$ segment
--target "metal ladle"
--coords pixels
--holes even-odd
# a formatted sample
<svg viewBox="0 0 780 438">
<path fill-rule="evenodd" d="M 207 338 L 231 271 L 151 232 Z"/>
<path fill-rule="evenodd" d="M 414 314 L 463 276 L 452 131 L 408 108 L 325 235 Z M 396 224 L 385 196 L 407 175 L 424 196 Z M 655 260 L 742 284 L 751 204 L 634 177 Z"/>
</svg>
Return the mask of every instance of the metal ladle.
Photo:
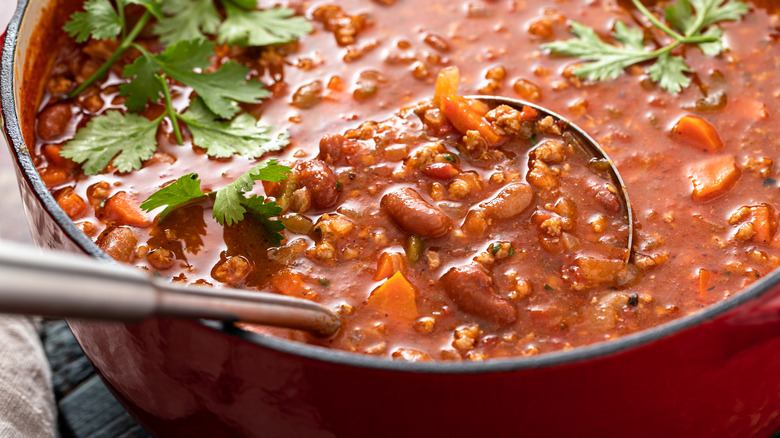
<svg viewBox="0 0 780 438">
<path fill-rule="evenodd" d="M 592 159 L 596 159 L 608 164 L 607 171 L 613 184 L 617 191 L 616 195 L 619 199 L 625 213 L 625 219 L 628 225 L 628 233 L 626 263 L 630 260 L 633 244 L 633 216 L 627 188 L 612 160 L 598 143 L 581 128 L 564 117 L 545 108 L 535 104 L 516 99 L 498 96 L 476 95 L 478 96 L 464 96 L 465 98 L 478 100 L 493 106 L 507 105 L 519 111 L 525 106 L 533 108 L 541 115 L 548 115 L 559 121 L 563 122 L 565 129 L 578 139 L 583 151 L 590 155 Z"/>
<path fill-rule="evenodd" d="M 340 329 L 340 319 L 331 309 L 313 302 L 270 293 L 230 289 L 220 289 L 185 285 L 151 277 L 137 269 L 115 263 L 105 262 L 70 254 L 39 250 L 29 247 L 0 241 L 0 313 L 10 313 L 135 322 L 154 316 L 196 318 L 243 322 L 306 330 L 320 336 L 330 336 Z"/>
</svg>

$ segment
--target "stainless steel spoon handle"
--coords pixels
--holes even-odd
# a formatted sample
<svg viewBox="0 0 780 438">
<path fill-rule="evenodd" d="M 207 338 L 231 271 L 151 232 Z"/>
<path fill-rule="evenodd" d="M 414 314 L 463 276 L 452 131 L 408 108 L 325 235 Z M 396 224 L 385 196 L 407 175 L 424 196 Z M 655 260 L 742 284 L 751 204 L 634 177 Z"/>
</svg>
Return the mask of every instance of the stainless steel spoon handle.
<svg viewBox="0 0 780 438">
<path fill-rule="evenodd" d="M 306 330 L 324 336 L 334 334 L 340 327 L 340 320 L 332 310 L 314 302 L 261 292 L 186 286 L 151 278 L 136 269 L 114 263 L 106 263 L 78 255 L 37 250 L 30 247 L 0 241 L 0 313 L 12 313 L 125 321 L 138 321 L 153 316 L 165 316 L 238 321 Z"/>
</svg>

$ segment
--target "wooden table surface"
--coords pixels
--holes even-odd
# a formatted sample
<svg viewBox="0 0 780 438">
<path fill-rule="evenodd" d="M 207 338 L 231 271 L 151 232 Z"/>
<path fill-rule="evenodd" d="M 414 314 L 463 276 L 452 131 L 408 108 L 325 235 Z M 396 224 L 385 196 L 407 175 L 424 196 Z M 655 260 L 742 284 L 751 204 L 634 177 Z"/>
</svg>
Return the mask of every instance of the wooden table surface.
<svg viewBox="0 0 780 438">
<path fill-rule="evenodd" d="M 41 336 L 52 371 L 53 386 L 58 406 L 60 431 L 63 438 L 150 437 L 127 413 L 108 391 L 81 350 L 64 321 L 58 320 L 43 321 Z M 17 184 L 11 156 L 5 138 L 0 135 L 0 220 L 0 239 L 32 244 L 31 236 L 27 224 Z M 16 1 L 0 0 L 0 28 L 4 30 L 16 7 Z"/>
</svg>

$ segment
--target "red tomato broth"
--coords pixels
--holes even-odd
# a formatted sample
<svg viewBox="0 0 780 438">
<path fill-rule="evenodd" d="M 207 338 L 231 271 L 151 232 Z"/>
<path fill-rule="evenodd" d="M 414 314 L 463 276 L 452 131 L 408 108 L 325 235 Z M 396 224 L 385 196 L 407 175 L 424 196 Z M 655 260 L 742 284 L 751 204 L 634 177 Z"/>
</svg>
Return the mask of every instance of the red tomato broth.
<svg viewBox="0 0 780 438">
<path fill-rule="evenodd" d="M 347 63 L 342 58 L 350 52 L 316 21 L 314 33 L 277 51 L 286 56 L 286 65 L 264 64 L 248 54 L 239 55 L 271 89 L 274 97 L 248 111 L 291 133 L 292 144 L 278 156 L 290 162 L 317 156 L 319 139 L 328 134 L 345 132 L 364 120 L 385 120 L 400 108 L 431 96 L 436 70 L 448 64 L 461 68 L 461 94 L 476 94 L 481 91 L 518 98 L 512 85 L 521 78 L 539 87 L 539 103 L 571 119 L 598 140 L 616 163 L 630 191 L 637 226 L 633 270 L 637 279 L 622 286 L 573 291 L 546 283 L 551 289 L 536 287 L 518 308 L 518 324 L 514 330 L 490 327 L 479 336 L 469 323 L 453 316 L 450 301 L 418 302 L 417 330 L 410 330 L 408 323 L 386 318 L 365 304 L 371 291 L 380 284 L 363 264 L 340 263 L 335 270 L 308 264 L 305 281 L 293 276 L 281 283 L 299 295 L 342 310 L 348 325 L 336 338 L 322 342 L 298 332 L 252 327 L 248 329 L 344 349 L 407 359 L 426 359 L 409 350 L 424 351 L 433 359 L 485 358 L 478 353 L 489 350 L 491 356 L 539 353 L 611 339 L 674 319 L 732 295 L 779 265 L 780 243 L 735 238 L 746 218 L 729 219 L 743 206 L 778 205 L 778 188 L 767 178 L 777 178 L 773 167 L 764 160 L 773 158 L 780 128 L 771 122 L 780 109 L 780 82 L 772 78 L 780 65 L 777 48 L 778 16 L 764 7 L 754 9 L 739 23 L 722 23 L 730 51 L 713 59 L 690 47 L 684 54 L 702 86 L 695 85 L 674 96 L 652 85 L 638 68 L 631 68 L 613 82 L 587 84 L 569 74 L 573 59 L 543 55 L 537 48 L 541 43 L 570 37 L 565 20 L 577 20 L 607 35 L 615 18 L 630 23 L 637 12 L 611 4 L 597 5 L 574 1 L 551 5 L 546 2 L 398 3 L 392 6 L 350 1 L 339 3 L 347 15 L 368 14 L 370 24 L 356 35 L 355 47 L 375 47 Z M 163 248 L 175 255 L 173 266 L 159 271 L 180 281 L 219 284 L 213 277 L 217 266 L 236 256 L 232 276 L 245 260 L 264 259 L 266 245 L 256 227 L 250 221 L 223 230 L 211 217 L 210 207 L 206 203 L 181 212 L 189 221 L 171 220 L 150 228 L 133 228 L 139 246 L 128 261 L 150 271 L 167 265 L 170 257 L 151 262 L 145 251 Z M 67 187 L 86 201 L 88 187 L 103 180 L 109 184 L 111 195 L 123 190 L 140 202 L 165 183 L 193 171 L 202 176 L 204 188 L 223 186 L 255 164 L 239 157 L 227 160 L 210 159 L 196 148 L 176 146 L 166 125 L 159 136 L 159 160 L 150 160 L 142 170 L 122 175 L 111 172 L 92 177 L 79 175 L 51 186 L 54 192 Z M 690 165 L 712 158 L 713 154 L 675 141 L 670 132 L 681 115 L 698 114 L 715 128 L 726 146 L 717 154 L 732 155 L 741 171 L 740 179 L 722 195 L 702 203 L 691 200 Z M 316 80 L 330 85 L 337 75 L 344 86 L 325 90 L 320 102 L 303 109 L 290 104 L 297 89 Z M 710 112 L 695 109 L 704 89 L 726 92 L 726 107 Z M 280 264 L 253 271 L 242 279 L 248 287 L 267 287 Z M 48 164 L 41 151 L 44 146 L 67 140 L 80 122 L 76 116 L 57 141 L 37 143 L 35 157 L 44 175 Z M 386 226 L 386 238 L 394 244 L 391 249 L 403 255 L 406 233 Z M 452 354 L 454 341 L 474 336 L 476 340 L 472 356 Z M 78 221 L 95 240 L 107 225 L 92 218 Z M 506 77 L 500 80 L 482 79 L 497 66 L 505 67 Z M 290 236 L 310 248 L 317 243 L 308 236 Z M 353 89 L 369 90 L 375 85 L 375 95 L 354 97 Z M 310 17 L 317 5 L 305 3 L 296 6 Z M 57 56 L 67 60 L 73 49 L 66 44 Z M 438 276 L 410 278 L 411 283 L 437 280 Z M 122 83 L 114 73 L 102 86 Z M 377 166 L 376 172 L 392 173 L 394 166 Z M 107 90 L 105 101 L 110 103 L 117 90 Z M 560 277 L 560 266 L 553 266 L 548 274 Z M 179 105 L 187 92 L 179 89 Z M 357 206 L 360 197 L 345 202 Z M 434 318 L 432 334 L 425 334 Z M 48 93 L 40 107 L 48 106 Z"/>
</svg>

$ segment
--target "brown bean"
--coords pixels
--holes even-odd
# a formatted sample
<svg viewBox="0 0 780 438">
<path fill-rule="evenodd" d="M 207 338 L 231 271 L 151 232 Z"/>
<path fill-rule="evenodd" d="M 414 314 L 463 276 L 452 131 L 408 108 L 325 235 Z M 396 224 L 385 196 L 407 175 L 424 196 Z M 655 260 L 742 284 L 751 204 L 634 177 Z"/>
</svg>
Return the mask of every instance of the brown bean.
<svg viewBox="0 0 780 438">
<path fill-rule="evenodd" d="M 38 124 L 36 128 L 38 136 L 41 140 L 48 141 L 54 140 L 63 134 L 71 119 L 72 113 L 70 105 L 66 103 L 58 103 L 47 107 L 38 115 Z"/>
<path fill-rule="evenodd" d="M 137 239 L 134 231 L 130 227 L 121 226 L 105 230 L 99 237 L 97 241 L 98 246 L 111 257 L 118 261 L 125 262 L 129 262 L 135 249 L 137 243 Z"/>
<path fill-rule="evenodd" d="M 446 294 L 460 310 L 483 318 L 499 325 L 506 325 L 515 322 L 517 318 L 517 309 L 494 292 L 491 279 L 476 263 L 452 268 L 443 275 L 440 280 Z"/>
<path fill-rule="evenodd" d="M 431 205 L 426 201 L 414 190 L 410 188 L 403 188 L 387 194 L 382 199 L 380 205 L 382 210 L 386 212 L 401 228 L 410 233 L 426 237 L 441 237 L 449 231 L 452 221 L 439 209 Z"/>
<path fill-rule="evenodd" d="M 491 199 L 481 204 L 482 208 L 488 216 L 498 219 L 507 219 L 519 215 L 530 206 L 534 198 L 534 193 L 530 186 L 520 183 L 511 183 L 501 189 L 501 191 Z"/>
<path fill-rule="evenodd" d="M 305 84 L 298 88 L 292 97 L 292 105 L 302 109 L 307 109 L 313 107 L 322 101 L 323 83 L 316 79 L 315 81 Z"/>
<path fill-rule="evenodd" d="M 300 177 L 299 181 L 300 185 L 307 187 L 311 193 L 311 201 L 315 208 L 321 209 L 330 207 L 334 205 L 338 198 L 337 179 L 334 173 L 326 163 L 320 160 L 314 160 L 299 161 L 295 166 L 295 173 Z"/>
</svg>

